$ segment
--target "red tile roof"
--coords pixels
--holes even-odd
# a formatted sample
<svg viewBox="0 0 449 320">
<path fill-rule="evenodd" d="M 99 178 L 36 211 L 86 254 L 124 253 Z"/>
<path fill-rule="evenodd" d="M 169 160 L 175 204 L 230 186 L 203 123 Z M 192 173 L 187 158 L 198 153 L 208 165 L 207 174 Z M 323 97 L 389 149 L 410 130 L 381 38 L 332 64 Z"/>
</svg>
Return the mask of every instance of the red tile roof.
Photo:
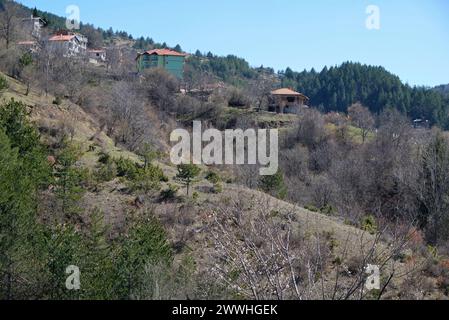
<svg viewBox="0 0 449 320">
<path fill-rule="evenodd" d="M 49 41 L 68 41 L 72 40 L 75 36 L 76 35 L 55 35 L 51 37 L 50 36 Z"/>
<path fill-rule="evenodd" d="M 280 88 L 282 89 L 275 90 L 270 93 L 273 95 L 291 96 L 300 96 L 304 97 L 308 99 L 308 97 L 307 97 L 301 93 L 297 92 L 287 88 Z"/>
<path fill-rule="evenodd" d="M 186 56 L 186 54 L 175 51 L 168 49 L 156 49 L 148 51 L 142 54 L 156 55 L 165 56 Z"/>
</svg>

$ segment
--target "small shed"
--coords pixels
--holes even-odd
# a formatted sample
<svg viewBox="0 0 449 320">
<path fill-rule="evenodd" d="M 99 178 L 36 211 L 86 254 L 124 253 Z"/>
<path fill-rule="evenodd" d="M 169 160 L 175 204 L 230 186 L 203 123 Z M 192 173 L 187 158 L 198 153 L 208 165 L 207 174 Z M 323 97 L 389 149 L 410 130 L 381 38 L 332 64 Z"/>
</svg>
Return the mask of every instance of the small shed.
<svg viewBox="0 0 449 320">
<path fill-rule="evenodd" d="M 106 61 L 106 50 L 104 49 L 90 49 L 86 52 L 88 53 L 89 62 L 95 64 L 105 63 Z"/>
<path fill-rule="evenodd" d="M 136 59 L 138 72 L 141 72 L 146 69 L 153 68 L 162 68 L 179 79 L 183 79 L 185 57 L 188 55 L 173 50 L 167 49 L 155 49 L 139 54 Z"/>
<path fill-rule="evenodd" d="M 280 113 L 291 113 L 296 114 L 300 112 L 302 108 L 306 108 L 309 101 L 309 98 L 303 94 L 288 88 L 283 88 L 276 90 L 272 91 L 270 100 L 269 111 Z"/>
</svg>

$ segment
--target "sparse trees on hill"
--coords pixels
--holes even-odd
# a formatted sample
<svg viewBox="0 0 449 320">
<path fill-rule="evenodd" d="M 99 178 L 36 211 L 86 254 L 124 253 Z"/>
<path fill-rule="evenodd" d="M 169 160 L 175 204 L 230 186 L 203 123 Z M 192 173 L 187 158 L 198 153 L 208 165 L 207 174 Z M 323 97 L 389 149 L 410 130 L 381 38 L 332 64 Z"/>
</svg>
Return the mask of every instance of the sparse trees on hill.
<svg viewBox="0 0 449 320">
<path fill-rule="evenodd" d="M 106 65 L 108 70 L 113 70 L 113 71 L 117 70 L 120 65 L 121 61 L 121 53 L 120 48 L 118 48 L 114 46 L 115 47 L 108 47 L 106 50 L 106 57 L 107 55 Z"/>
<path fill-rule="evenodd" d="M 142 215 L 126 224 L 126 235 L 111 240 L 107 229 L 103 221 L 103 213 L 96 210 L 88 214 L 81 213 L 74 208 L 80 205 L 78 192 L 83 183 L 72 175 L 76 170 L 73 165 L 76 158 L 73 152 L 66 149 L 56 157 L 58 162 L 53 173 L 50 169 L 45 150 L 40 143 L 38 134 L 27 120 L 25 106 L 14 101 L 0 106 L 0 272 L 0 299 L 123 299 L 140 298 L 149 292 L 148 271 L 151 267 L 158 266 L 162 268 L 152 279 L 153 288 L 157 293 L 159 279 L 167 279 L 172 266 L 172 249 L 167 239 L 166 233 L 152 215 Z M 84 219 L 58 219 L 51 215 L 41 213 L 45 202 L 40 202 L 42 196 L 53 198 L 53 191 L 64 204 L 63 213 L 80 213 Z M 81 273 L 81 290 L 71 291 L 65 287 L 67 277 L 66 268 L 71 265 L 78 266 Z M 54 191 L 48 188 L 50 184 L 54 185 Z M 174 280 L 171 285 L 176 286 Z"/>
<path fill-rule="evenodd" d="M 103 47 L 104 41 L 103 34 L 97 29 L 92 25 L 88 24 L 83 24 L 83 28 L 82 31 L 83 35 L 87 37 L 89 40 L 88 44 L 89 48 L 96 49 Z"/>
<path fill-rule="evenodd" d="M 209 265 L 210 272 L 218 277 L 219 283 L 226 283 L 242 299 L 269 300 L 302 300 L 325 299 L 333 300 L 366 299 L 380 299 L 389 290 L 394 280 L 405 276 L 396 271 L 395 257 L 410 245 L 410 240 L 415 231 L 405 228 L 396 228 L 387 248 L 379 250 L 383 231 L 377 232 L 372 236 L 367 233 L 356 234 L 349 230 L 339 242 L 335 233 L 306 230 L 302 229 L 291 209 L 275 206 L 266 199 L 255 198 L 249 201 L 238 196 L 228 203 L 212 209 L 213 215 L 209 238 L 215 245 Z M 385 277 L 382 281 L 380 290 L 373 292 L 365 289 L 366 279 L 365 267 L 371 263 L 378 265 Z M 420 265 L 411 263 L 408 272 L 412 275 L 419 275 Z M 329 262 L 334 266 L 328 269 Z M 354 240 L 358 244 L 352 247 Z M 355 250 L 348 251 L 350 247 Z"/>
<path fill-rule="evenodd" d="M 325 128 L 325 124 L 323 115 L 319 112 L 313 109 L 305 111 L 303 116 L 298 121 L 293 129 L 287 134 L 284 143 L 286 147 L 291 146 L 299 142 L 311 149 L 314 149 L 327 139 L 327 133 Z"/>
</svg>

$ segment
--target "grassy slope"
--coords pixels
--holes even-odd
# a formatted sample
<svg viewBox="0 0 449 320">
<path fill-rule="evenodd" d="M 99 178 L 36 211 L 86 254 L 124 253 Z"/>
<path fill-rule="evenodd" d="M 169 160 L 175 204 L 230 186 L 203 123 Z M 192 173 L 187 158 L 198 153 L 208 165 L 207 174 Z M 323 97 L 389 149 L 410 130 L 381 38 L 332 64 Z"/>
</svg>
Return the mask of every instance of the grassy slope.
<svg viewBox="0 0 449 320">
<path fill-rule="evenodd" d="M 54 126 L 63 121 L 69 121 L 73 126 L 75 130 L 74 140 L 82 145 L 85 153 L 81 161 L 82 165 L 92 168 L 98 163 L 98 151 L 101 150 L 110 154 L 114 157 L 122 156 L 136 161 L 140 161 L 139 157 L 133 153 L 114 146 L 112 139 L 102 132 L 99 135 L 97 131 L 98 126 L 97 122 L 91 116 L 86 113 L 78 106 L 68 101 L 63 101 L 61 105 L 53 105 L 54 97 L 50 95 L 46 97 L 33 89 L 28 96 L 25 95 L 26 89 L 24 85 L 18 81 L 6 76 L 10 88 L 1 93 L 1 99 L 5 101 L 14 98 L 15 100 L 23 102 L 30 107 L 32 121 L 39 125 Z M 311 212 L 304 209 L 295 207 L 289 203 L 275 199 L 263 194 L 264 198 L 269 199 L 271 204 L 278 207 L 285 207 L 297 212 L 299 220 L 305 225 L 315 230 L 333 230 L 342 239 L 351 234 L 360 234 L 360 230 L 346 225 L 336 220 L 317 213 Z M 219 196 L 213 195 L 206 197 L 199 197 L 203 200 L 208 198 L 233 197 L 238 193 L 246 194 L 251 197 L 262 195 L 260 192 L 243 188 L 230 184 L 225 184 L 223 194 Z M 103 191 L 108 191 L 112 198 L 114 192 L 123 188 L 123 185 L 118 182 L 106 184 Z M 175 167 L 162 163 L 158 163 L 172 182 L 176 172 Z M 196 190 L 200 192 L 203 188 L 213 186 L 205 180 L 201 180 L 196 186 Z M 96 151 L 88 151 L 90 146 L 96 146 Z M 93 141 L 89 141 L 96 133 L 98 137 Z M 127 196 L 124 200 L 128 201 L 131 199 Z M 110 197 L 105 197 L 105 200 L 111 200 Z"/>
<path fill-rule="evenodd" d="M 331 234 L 337 243 L 338 250 L 348 250 L 348 255 L 358 252 L 373 241 L 373 237 L 360 229 L 345 224 L 341 220 L 303 209 L 292 204 L 272 197 L 258 191 L 231 184 L 224 184 L 223 193 L 215 194 L 205 191 L 213 185 L 205 180 L 203 172 L 203 179 L 197 183 L 195 190 L 200 194 L 195 206 L 197 215 L 190 227 L 194 235 L 187 244 L 199 264 L 207 260 L 207 252 L 212 249 L 212 245 L 205 247 L 204 225 L 208 222 L 201 219 L 201 214 L 231 199 L 242 199 L 264 204 L 267 210 L 288 211 L 294 214 L 295 218 L 294 226 L 306 231 L 312 235 Z M 74 140 L 83 146 L 85 154 L 81 160 L 80 165 L 92 168 L 98 164 L 98 154 L 100 150 L 108 153 L 115 157 L 122 156 L 136 161 L 140 161 L 139 157 L 135 154 L 115 146 L 111 138 L 102 132 L 98 133 L 98 125 L 95 119 L 86 113 L 78 106 L 68 101 L 63 101 L 61 105 L 53 105 L 54 96 L 45 96 L 34 90 L 26 97 L 26 89 L 24 85 L 15 79 L 6 76 L 9 85 L 7 89 L 0 93 L 1 102 L 12 98 L 25 103 L 30 107 L 32 120 L 39 126 L 43 124 L 50 127 L 55 126 L 62 121 L 69 121 L 73 126 L 75 130 Z M 84 198 L 86 213 L 95 208 L 100 209 L 105 215 L 105 220 L 115 227 L 122 224 L 128 214 L 142 209 L 135 206 L 133 201 L 137 196 L 123 191 L 127 186 L 118 179 L 103 184 L 94 192 L 88 191 Z M 176 184 L 174 178 L 177 169 L 168 163 L 157 162 L 171 182 Z M 166 213 L 170 206 L 177 206 L 168 204 L 151 204 L 152 209 L 161 217 Z M 175 225 L 168 231 L 172 238 L 176 239 L 180 227 Z M 90 146 L 96 146 L 95 151 L 89 151 Z M 247 214 L 251 214 L 251 210 L 247 210 Z M 182 188 L 180 194 L 185 193 Z M 96 135 L 95 139 L 90 139 Z"/>
</svg>

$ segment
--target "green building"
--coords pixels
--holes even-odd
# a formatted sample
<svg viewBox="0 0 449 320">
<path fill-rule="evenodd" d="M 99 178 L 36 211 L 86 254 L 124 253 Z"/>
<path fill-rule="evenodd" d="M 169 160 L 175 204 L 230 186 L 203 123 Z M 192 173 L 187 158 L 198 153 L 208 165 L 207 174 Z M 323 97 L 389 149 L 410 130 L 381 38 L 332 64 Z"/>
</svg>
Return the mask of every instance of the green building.
<svg viewBox="0 0 449 320">
<path fill-rule="evenodd" d="M 179 79 L 183 78 L 184 65 L 186 54 L 180 53 L 172 50 L 166 49 L 157 49 L 145 52 L 138 55 L 137 59 L 137 68 L 139 72 L 149 68 L 164 68 L 165 70 Z"/>
</svg>

